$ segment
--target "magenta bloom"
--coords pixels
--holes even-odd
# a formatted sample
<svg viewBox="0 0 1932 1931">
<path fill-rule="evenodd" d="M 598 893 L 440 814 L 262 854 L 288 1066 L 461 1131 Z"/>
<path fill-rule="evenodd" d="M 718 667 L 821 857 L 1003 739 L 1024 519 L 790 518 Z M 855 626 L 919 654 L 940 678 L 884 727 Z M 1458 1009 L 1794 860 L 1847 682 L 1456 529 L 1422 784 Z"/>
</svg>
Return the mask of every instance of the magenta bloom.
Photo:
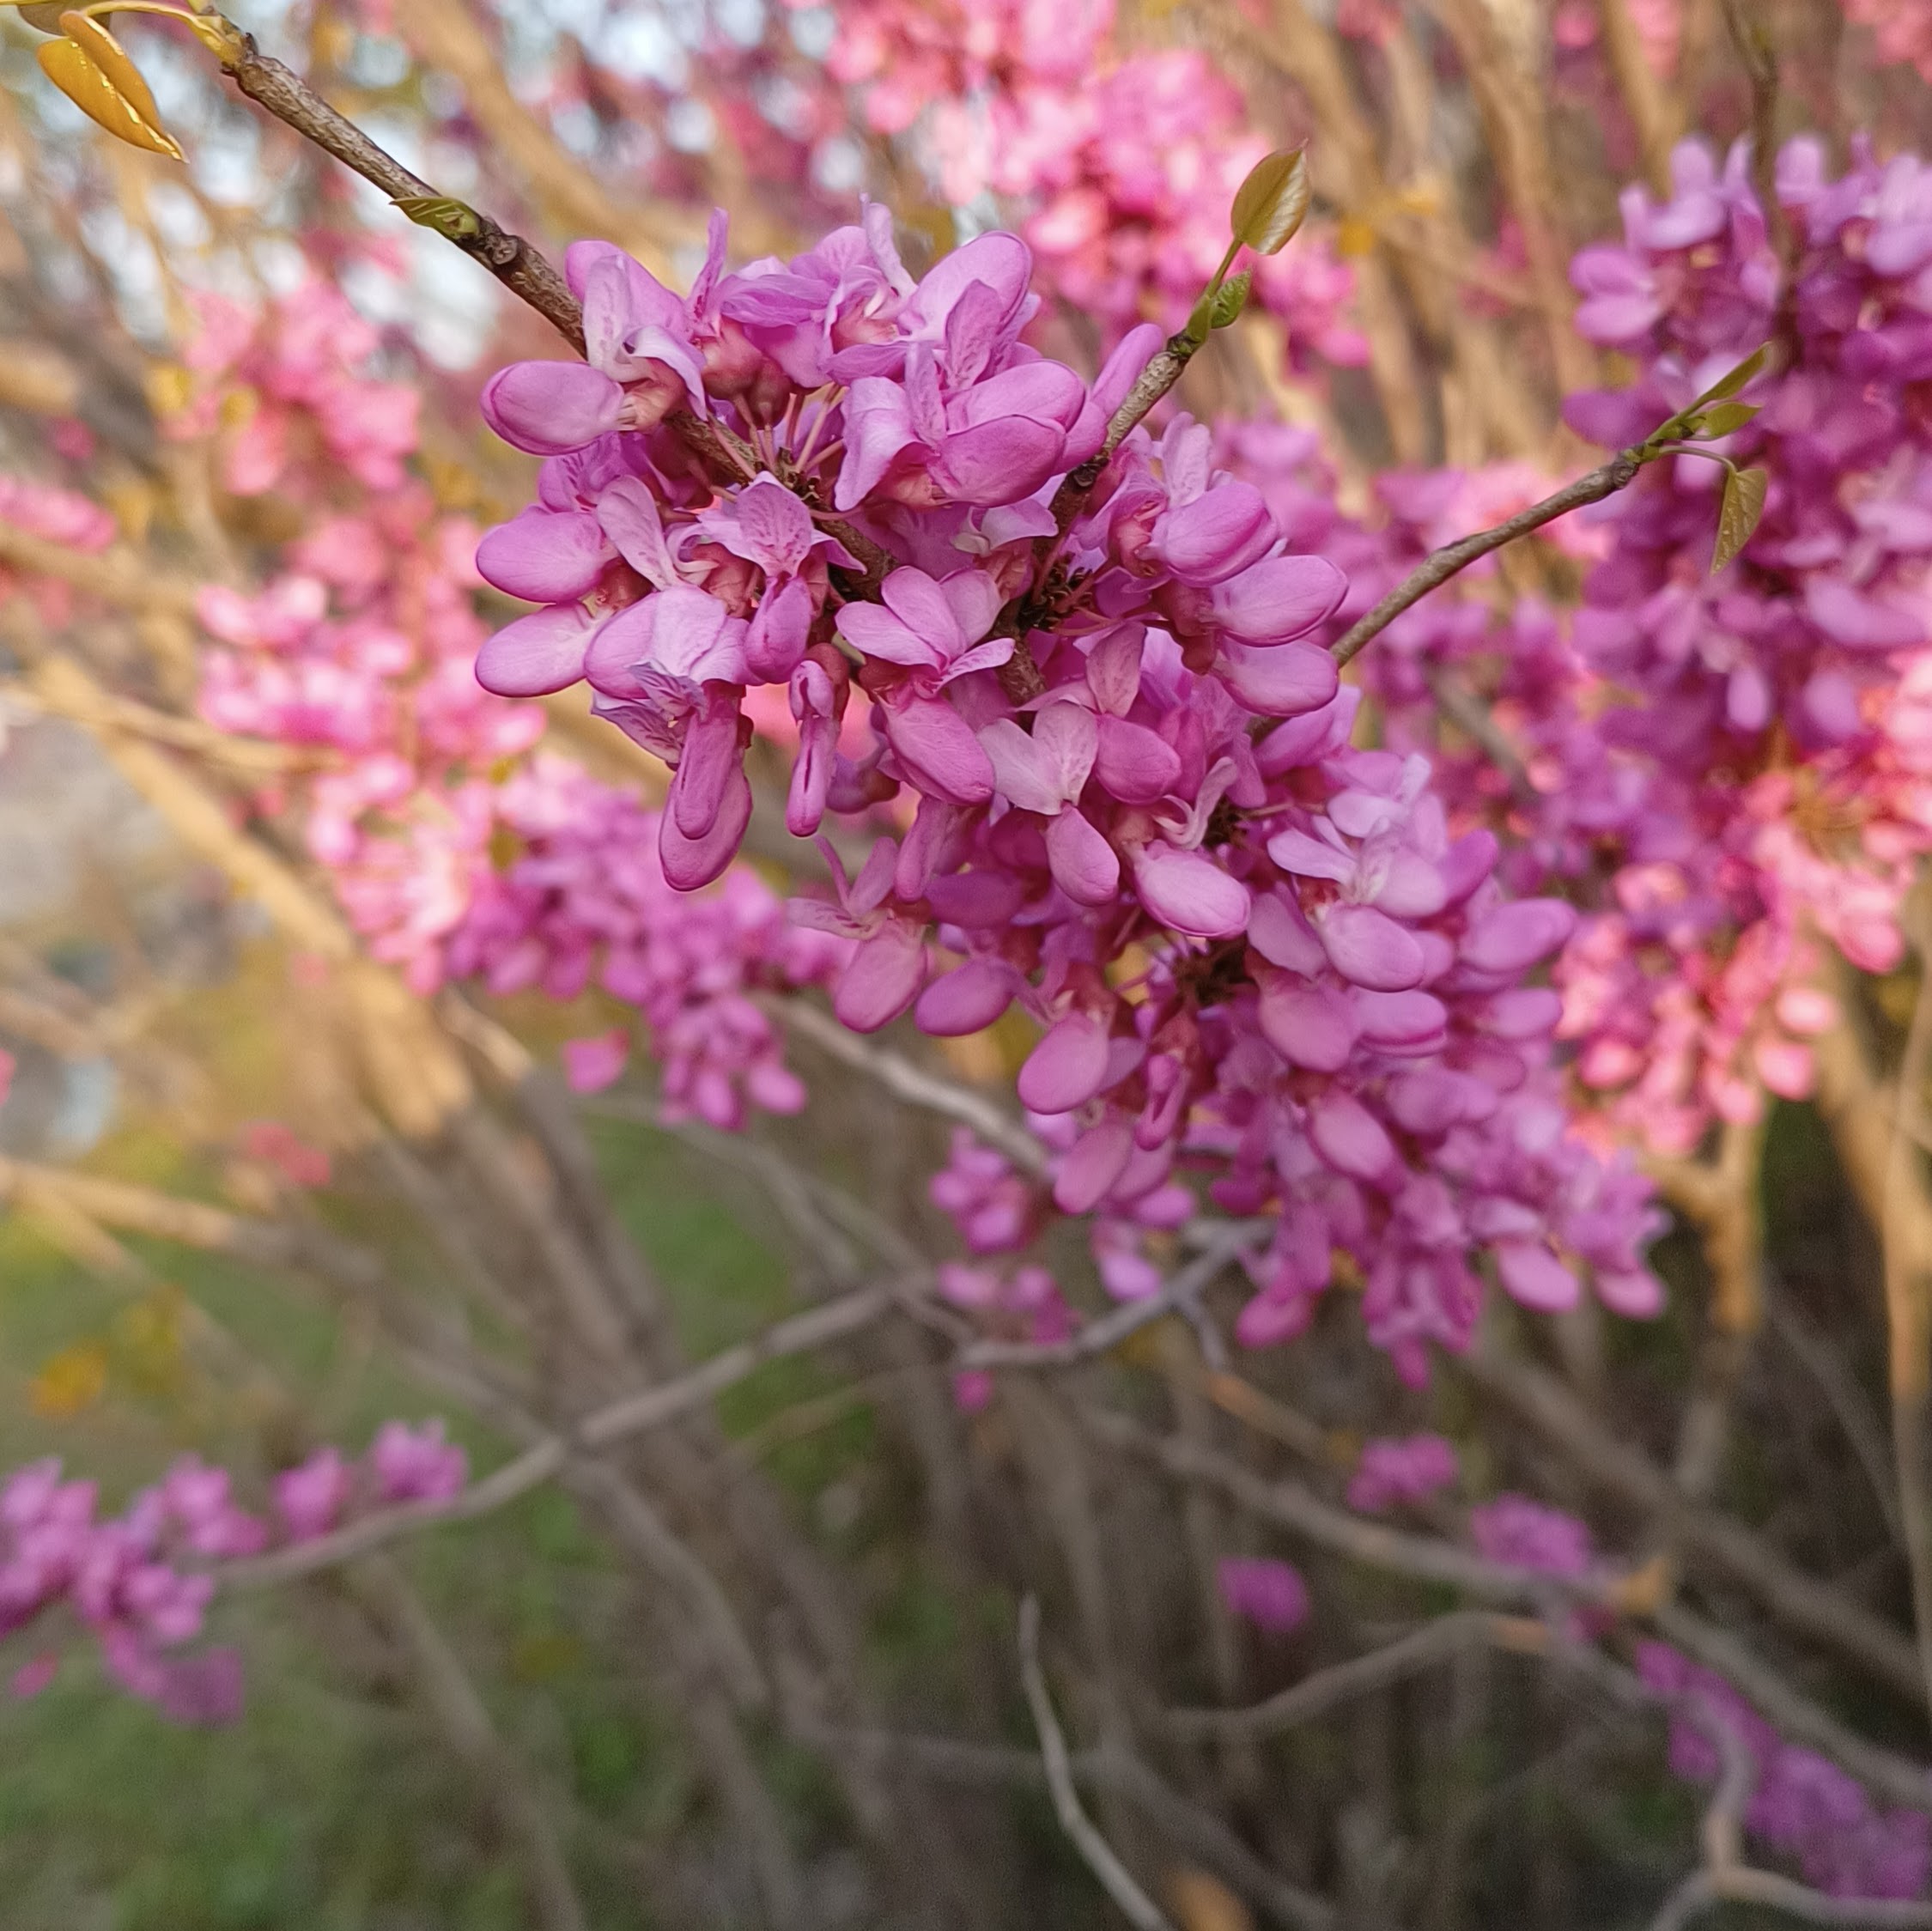
<svg viewBox="0 0 1932 1931">
<path fill-rule="evenodd" d="M 1273 1558 L 1223 1558 L 1217 1564 L 1217 1576 L 1223 1600 L 1230 1613 L 1246 1619 L 1267 1635 L 1288 1634 L 1306 1622 L 1310 1606 L 1307 1585 L 1297 1570 L 1285 1561 Z"/>
<path fill-rule="evenodd" d="M 467 1456 L 463 1449 L 445 1441 L 445 1423 L 436 1418 L 413 1429 L 400 1421 L 386 1422 L 378 1432 L 367 1457 L 380 1495 L 384 1502 L 446 1501 L 460 1493 L 467 1479 Z"/>
<path fill-rule="evenodd" d="M 295 1542 L 313 1539 L 337 1527 L 353 1493 L 354 1473 L 337 1449 L 331 1446 L 318 1449 L 302 1463 L 276 1476 L 272 1485 L 276 1503 L 289 1538 Z"/>
<path fill-rule="evenodd" d="M 1574 1579 L 1588 1574 L 1595 1558 L 1589 1528 L 1575 1517 L 1516 1494 L 1505 1494 L 1470 1511 L 1471 1535 L 1479 1552 L 1495 1562 Z"/>
<path fill-rule="evenodd" d="M 1397 1503 L 1425 1500 L 1455 1484 L 1459 1475 L 1458 1458 L 1453 1446 L 1441 1436 L 1422 1432 L 1405 1438 L 1371 1440 L 1365 1444 L 1346 1492 L 1350 1507 L 1369 1513 L 1382 1513 Z"/>
</svg>

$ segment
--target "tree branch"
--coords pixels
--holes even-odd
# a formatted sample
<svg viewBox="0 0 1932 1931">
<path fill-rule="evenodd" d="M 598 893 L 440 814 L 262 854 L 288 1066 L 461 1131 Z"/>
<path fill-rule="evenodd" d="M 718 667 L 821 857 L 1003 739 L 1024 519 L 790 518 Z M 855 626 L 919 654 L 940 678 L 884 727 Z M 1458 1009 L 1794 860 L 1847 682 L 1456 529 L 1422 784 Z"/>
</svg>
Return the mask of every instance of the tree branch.
<svg viewBox="0 0 1932 1931">
<path fill-rule="evenodd" d="M 603 1449 L 697 1409 L 766 1363 L 838 1340 L 877 1321 L 900 1303 L 895 1290 L 870 1286 L 779 1323 L 678 1378 L 593 1409 L 566 1436 L 545 1436 L 519 1455 L 447 1502 L 407 1503 L 372 1514 L 327 1535 L 266 1555 L 225 1564 L 219 1573 L 224 1588 L 256 1588 L 276 1584 L 349 1560 L 421 1529 L 478 1518 L 499 1509 L 563 1473 L 577 1452 Z"/>
<path fill-rule="evenodd" d="M 1628 486 L 1643 467 L 1639 452 L 1626 448 L 1604 465 L 1503 523 L 1432 552 L 1412 574 L 1329 647 L 1338 665 L 1346 665 L 1376 635 L 1425 595 L 1483 556 L 1574 510 L 1603 500 Z"/>
<path fill-rule="evenodd" d="M 1136 1931 L 1176 1931 L 1171 1922 L 1141 1888 L 1088 1817 L 1073 1782 L 1069 1754 L 1046 1686 L 1039 1656 L 1039 1606 L 1037 1598 L 1029 1594 L 1020 1606 L 1018 1640 L 1024 1689 L 1038 1734 L 1048 1788 L 1059 1823 L 1079 1855 Z"/>
<path fill-rule="evenodd" d="M 1036 1176 L 1044 1172 L 1048 1159 L 1047 1149 L 998 1105 L 980 1094 L 930 1073 L 892 1049 L 868 1043 L 801 995 L 760 995 L 758 1003 L 781 1023 L 843 1064 L 866 1074 L 896 1098 L 965 1125 L 1023 1171 Z"/>
<path fill-rule="evenodd" d="M 1201 1291 L 1242 1249 L 1257 1238 L 1251 1228 L 1238 1223 L 1223 1227 L 1204 1253 L 1174 1274 L 1154 1296 L 1123 1304 L 1064 1341 L 1050 1345 L 981 1339 L 961 1349 L 954 1365 L 963 1371 L 998 1368 L 1045 1369 L 1075 1365 L 1106 1354 L 1134 1333 L 1176 1312 L 1194 1318 Z"/>
</svg>

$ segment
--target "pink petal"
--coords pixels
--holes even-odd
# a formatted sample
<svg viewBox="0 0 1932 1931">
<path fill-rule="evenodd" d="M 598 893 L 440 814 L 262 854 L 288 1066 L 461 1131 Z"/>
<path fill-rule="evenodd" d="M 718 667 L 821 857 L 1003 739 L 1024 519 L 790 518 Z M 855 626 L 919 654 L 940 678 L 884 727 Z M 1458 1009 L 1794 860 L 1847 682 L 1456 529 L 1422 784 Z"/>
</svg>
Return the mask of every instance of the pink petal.
<svg viewBox="0 0 1932 1931">
<path fill-rule="evenodd" d="M 1058 812 L 1066 800 L 1054 780 L 1042 747 L 1012 719 L 998 719 L 980 732 L 979 739 L 993 766 L 997 790 L 1018 809 L 1049 816 Z"/>
<path fill-rule="evenodd" d="M 1091 1013 L 1076 1010 L 1065 1015 L 1052 1026 L 1035 1047 L 1018 1075 L 1018 1096 L 1032 1112 L 1051 1115 L 1072 1111 L 1100 1091 L 1106 1082 L 1109 1056 L 1109 1034 L 1105 1023 Z"/>
<path fill-rule="evenodd" d="M 1098 736 L 1093 714 L 1083 706 L 1068 701 L 1048 704 L 1036 715 L 1033 739 L 1051 779 L 1063 800 L 1076 800 L 1095 764 Z"/>
<path fill-rule="evenodd" d="M 976 1033 L 994 1023 L 1010 1006 L 1018 983 L 1013 968 L 1002 959 L 981 958 L 970 960 L 929 984 L 919 999 L 914 1017 L 919 1029 L 933 1036 L 957 1036 Z"/>
<path fill-rule="evenodd" d="M 527 361 L 510 365 L 494 376 L 483 390 L 479 404 L 487 421 L 501 437 L 518 448 L 548 457 L 579 450 L 617 427 L 625 393 L 610 376 L 585 364 L 558 361 Z"/>
<path fill-rule="evenodd" d="M 1364 1041 L 1385 1051 L 1416 1054 L 1438 1049 L 1445 1037 L 1448 1015 L 1441 1001 L 1420 990 L 1380 992 L 1357 990 L 1352 1001 Z"/>
<path fill-rule="evenodd" d="M 1270 975 L 1261 991 L 1257 1015 L 1263 1035 L 1290 1064 L 1319 1072 L 1335 1072 L 1347 1063 L 1355 1039 L 1355 1019 L 1346 995 L 1333 987 L 1309 985 L 1279 975 Z"/>
<path fill-rule="evenodd" d="M 835 990 L 833 1001 L 835 1015 L 852 1031 L 873 1032 L 902 1014 L 919 995 L 927 967 L 923 932 L 899 920 L 892 920 L 857 948 Z"/>
<path fill-rule="evenodd" d="M 1177 933 L 1206 938 L 1234 937 L 1246 929 L 1251 902 L 1249 888 L 1200 853 L 1178 849 L 1157 840 L 1134 855 L 1133 866 L 1136 890 L 1148 914 Z"/>
<path fill-rule="evenodd" d="M 692 891 L 718 878 L 734 859 L 750 822 L 752 807 L 751 791 L 741 766 L 733 766 L 714 823 L 702 838 L 688 838 L 677 829 L 673 813 L 666 811 L 659 820 L 659 860 L 667 882 L 678 891 Z"/>
<path fill-rule="evenodd" d="M 914 775 L 918 786 L 947 803 L 969 806 L 990 801 L 995 788 L 993 765 L 966 720 L 945 700 L 915 698 L 882 707 L 885 734 L 895 756 Z"/>
<path fill-rule="evenodd" d="M 1273 557 L 1255 564 L 1213 590 L 1212 606 L 1216 621 L 1230 637 L 1250 645 L 1278 644 L 1298 638 L 1332 615 L 1347 592 L 1347 580 L 1332 562 L 1315 556 Z"/>
<path fill-rule="evenodd" d="M 1049 865 L 1054 880 L 1068 897 L 1083 905 L 1097 908 L 1111 903 L 1119 894 L 1121 870 L 1119 859 L 1112 846 L 1081 812 L 1071 808 L 1060 812 L 1046 829 L 1045 839 Z"/>
<path fill-rule="evenodd" d="M 1249 708 L 1266 716 L 1294 717 L 1326 707 L 1336 695 L 1340 674 L 1332 657 L 1312 646 L 1287 643 L 1267 647 L 1224 641 L 1215 659 L 1215 669 L 1222 679 Z"/>
<path fill-rule="evenodd" d="M 628 1061 L 631 1038 L 627 1029 L 617 1028 L 586 1038 L 566 1041 L 560 1048 L 568 1083 L 573 1091 L 582 1093 L 597 1092 L 611 1086 L 622 1074 Z"/>
<path fill-rule="evenodd" d="M 568 602 L 581 597 L 592 587 L 612 557 L 612 550 L 595 515 L 585 511 L 554 512 L 533 506 L 484 535 L 477 547 L 476 562 L 478 572 L 489 584 L 510 595 L 539 603 Z"/>
<path fill-rule="evenodd" d="M 598 624 L 580 604 L 558 604 L 513 621 L 488 639 L 479 651 L 475 669 L 477 682 L 488 690 L 505 697 L 532 697 L 561 690 L 584 677 L 587 651 Z"/>
<path fill-rule="evenodd" d="M 1371 990 L 1389 992 L 1404 991 L 1419 983 L 1425 971 L 1425 955 L 1413 935 L 1373 907 L 1336 904 L 1322 916 L 1316 929 L 1334 969 L 1354 984 Z"/>
<path fill-rule="evenodd" d="M 1485 914 L 1463 938 L 1457 954 L 1463 963 L 1483 974 L 1519 973 L 1560 948 L 1576 929 L 1577 914 L 1568 904 L 1555 899 L 1531 899 L 1506 903 Z"/>
<path fill-rule="evenodd" d="M 1121 1175 L 1134 1150 L 1131 1124 L 1122 1119 L 1109 1118 L 1086 1130 L 1066 1157 L 1055 1179 L 1053 1199 L 1063 1212 L 1079 1215 L 1089 1211 L 1105 1199 Z"/>
<path fill-rule="evenodd" d="M 1179 756 L 1153 729 L 1103 713 L 1096 719 L 1097 741 L 1093 770 L 1103 787 L 1115 799 L 1129 805 L 1151 805 L 1167 794 L 1179 780 L 1182 768 Z"/>
<path fill-rule="evenodd" d="M 1309 1108 L 1309 1136 L 1321 1157 L 1338 1171 L 1352 1178 L 1373 1181 L 1383 1176 L 1397 1163 L 1394 1146 L 1382 1126 L 1360 1102 L 1346 1093 L 1331 1092 L 1324 1095 Z"/>
<path fill-rule="evenodd" d="M 1495 1248 L 1499 1279 L 1511 1297 L 1526 1306 L 1542 1311 L 1559 1311 L 1576 1306 L 1579 1295 L 1577 1281 L 1544 1244 L 1511 1240 L 1498 1242 Z"/>
</svg>

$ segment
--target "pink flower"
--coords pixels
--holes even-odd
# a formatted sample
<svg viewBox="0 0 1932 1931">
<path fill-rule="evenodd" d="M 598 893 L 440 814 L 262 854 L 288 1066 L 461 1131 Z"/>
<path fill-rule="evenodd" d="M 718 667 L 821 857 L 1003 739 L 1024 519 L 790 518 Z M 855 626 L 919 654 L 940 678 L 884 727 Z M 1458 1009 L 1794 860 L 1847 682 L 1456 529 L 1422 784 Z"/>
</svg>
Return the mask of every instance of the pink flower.
<svg viewBox="0 0 1932 1931">
<path fill-rule="evenodd" d="M 1303 1578 L 1293 1566 L 1279 1559 L 1224 1558 L 1217 1563 L 1217 1577 L 1223 1600 L 1230 1613 L 1244 1618 L 1268 1635 L 1285 1635 L 1303 1625 L 1310 1612 L 1309 1593 Z"/>
<path fill-rule="evenodd" d="M 399 1421 L 385 1422 L 374 1440 L 368 1456 L 379 1494 L 384 1502 L 446 1501 L 460 1493 L 467 1479 L 467 1457 L 463 1448 L 446 1442 L 444 1423 L 438 1418 L 413 1429 Z"/>
<path fill-rule="evenodd" d="M 628 1028 L 618 1027 L 588 1037 L 565 1041 L 560 1049 L 568 1082 L 574 1092 L 592 1093 L 605 1090 L 621 1078 L 629 1058 L 630 1035 Z"/>
<path fill-rule="evenodd" d="M 325 1446 L 315 1451 L 304 1462 L 276 1476 L 272 1485 L 276 1503 L 290 1540 L 311 1540 L 327 1533 L 337 1525 L 353 1492 L 353 1473 L 337 1449 Z"/>
<path fill-rule="evenodd" d="M 1423 1432 L 1403 1439 L 1375 1439 L 1365 1443 L 1347 1490 L 1349 1507 L 1369 1513 L 1382 1513 L 1395 1504 L 1425 1500 L 1455 1483 L 1460 1470 L 1454 1447 L 1440 1436 Z"/>
</svg>

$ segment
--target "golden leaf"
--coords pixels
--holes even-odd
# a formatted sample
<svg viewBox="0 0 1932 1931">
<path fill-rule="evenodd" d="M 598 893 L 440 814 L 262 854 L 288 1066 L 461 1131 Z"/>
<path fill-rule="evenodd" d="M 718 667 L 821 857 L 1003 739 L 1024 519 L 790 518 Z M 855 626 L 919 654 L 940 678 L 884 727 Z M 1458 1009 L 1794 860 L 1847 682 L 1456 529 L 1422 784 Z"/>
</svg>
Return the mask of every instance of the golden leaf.
<svg viewBox="0 0 1932 1931">
<path fill-rule="evenodd" d="M 1336 252 L 1346 257 L 1359 258 L 1373 252 L 1376 241 L 1376 232 L 1371 222 L 1360 216 L 1351 216 L 1344 218 L 1337 226 L 1335 239 Z"/>
<path fill-rule="evenodd" d="M 37 50 L 38 61 L 52 82 L 91 118 L 107 131 L 132 146 L 180 161 L 185 156 L 172 137 L 145 118 L 79 42 L 65 37 L 42 43 Z M 148 93 L 143 83 L 139 92 L 145 97 Z"/>
<path fill-rule="evenodd" d="M 190 370 L 178 363 L 156 363 L 149 366 L 143 381 L 149 404 L 158 414 L 168 416 L 185 409 L 193 398 L 194 379 Z"/>
<path fill-rule="evenodd" d="M 1252 1931 L 1254 1921 L 1243 1903 L 1218 1879 L 1200 1869 L 1184 1867 L 1171 1873 L 1166 1886 L 1171 1905 L 1184 1931 Z"/>
<path fill-rule="evenodd" d="M 1231 211 L 1231 231 L 1234 240 L 1265 255 L 1279 252 L 1300 228 L 1307 212 L 1311 193 L 1303 150 L 1298 149 L 1272 153 L 1254 167 L 1236 192 Z"/>
<path fill-rule="evenodd" d="M 36 1415 L 56 1418 L 67 1418 L 89 1407 L 100 1399 L 105 1389 L 107 1373 L 107 1351 L 102 1342 L 94 1340 L 72 1345 L 47 1359 L 29 1386 L 30 1406 Z"/>
<path fill-rule="evenodd" d="M 159 110 L 143 75 L 104 23 L 78 10 L 70 10 L 60 16 L 61 29 L 67 39 L 77 45 L 136 113 L 149 127 L 158 129 L 161 122 Z"/>
</svg>

